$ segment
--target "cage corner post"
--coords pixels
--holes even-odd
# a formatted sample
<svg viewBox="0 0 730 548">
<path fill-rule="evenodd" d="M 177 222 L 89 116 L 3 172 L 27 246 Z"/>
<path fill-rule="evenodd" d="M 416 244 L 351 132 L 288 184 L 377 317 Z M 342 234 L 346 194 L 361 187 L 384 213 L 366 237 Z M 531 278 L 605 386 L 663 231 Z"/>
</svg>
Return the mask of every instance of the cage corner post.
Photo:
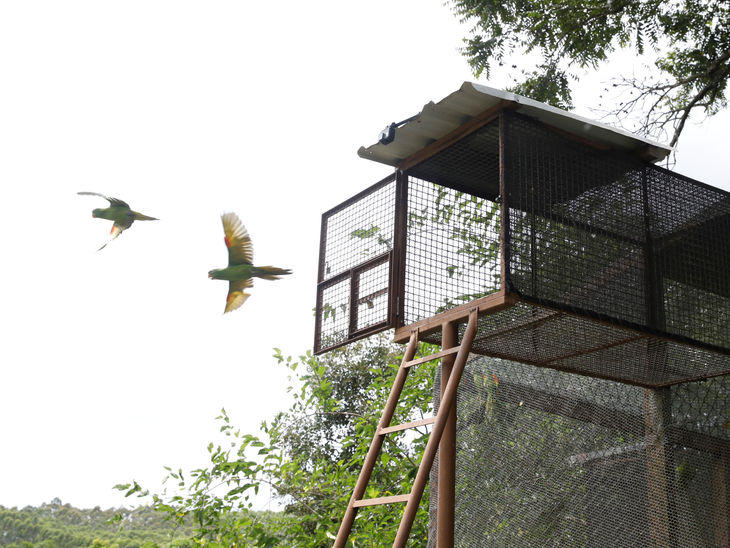
<svg viewBox="0 0 730 548">
<path fill-rule="evenodd" d="M 390 312 L 389 323 L 390 327 L 397 328 L 405 325 L 405 275 L 407 244 L 408 218 L 408 174 L 402 170 L 398 169 L 395 174 L 396 187 L 395 196 L 394 231 L 391 265 L 390 298 Z"/>
<path fill-rule="evenodd" d="M 456 400 L 449 414 L 442 436 L 438 452 L 438 490 L 437 529 L 437 548 L 454 548 L 455 520 L 455 493 L 456 471 L 456 431 L 457 405 Z M 458 325 L 454 322 L 445 322 L 442 327 L 442 351 L 458 346 Z M 451 376 L 456 357 L 453 353 L 452 355 L 444 356 L 441 361 L 441 381 L 440 400 L 444 398 L 445 390 Z"/>
<path fill-rule="evenodd" d="M 671 449 L 671 442 L 668 438 L 668 428 L 671 423 L 670 387 L 662 388 L 644 388 L 644 397 L 646 448 L 646 457 L 649 536 L 651 548 L 678 548 L 677 529 L 677 515 L 674 484 L 674 460 Z"/>
<path fill-rule="evenodd" d="M 509 192 L 508 177 L 509 173 L 508 166 L 508 156 L 509 152 L 508 145 L 508 116 L 503 108 L 499 114 L 499 189 L 501 201 L 500 208 L 500 235 L 501 257 L 501 291 L 505 294 L 512 292 L 510 269 L 511 252 L 510 245 L 510 231 Z"/>
</svg>

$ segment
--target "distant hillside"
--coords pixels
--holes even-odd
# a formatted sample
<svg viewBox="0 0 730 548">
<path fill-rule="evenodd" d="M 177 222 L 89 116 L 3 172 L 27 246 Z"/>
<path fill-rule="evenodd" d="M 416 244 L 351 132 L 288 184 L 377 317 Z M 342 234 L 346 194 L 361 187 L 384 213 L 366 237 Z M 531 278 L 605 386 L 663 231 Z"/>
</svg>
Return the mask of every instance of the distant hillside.
<svg viewBox="0 0 730 548">
<path fill-rule="evenodd" d="M 98 506 L 92 509 L 78 509 L 55 498 L 50 504 L 43 504 L 39 507 L 26 507 L 22 509 L 0 507 L 0 547 L 7 548 L 138 548 L 147 543 L 153 543 L 161 546 L 170 544 L 174 539 L 187 539 L 192 528 L 177 531 L 173 537 L 174 528 L 170 523 L 163 521 L 163 516 L 147 508 L 138 509 L 134 512 L 123 509 L 113 509 L 101 510 Z M 119 524 L 111 525 L 105 523 L 119 513 L 124 517 L 121 528 Z"/>
</svg>

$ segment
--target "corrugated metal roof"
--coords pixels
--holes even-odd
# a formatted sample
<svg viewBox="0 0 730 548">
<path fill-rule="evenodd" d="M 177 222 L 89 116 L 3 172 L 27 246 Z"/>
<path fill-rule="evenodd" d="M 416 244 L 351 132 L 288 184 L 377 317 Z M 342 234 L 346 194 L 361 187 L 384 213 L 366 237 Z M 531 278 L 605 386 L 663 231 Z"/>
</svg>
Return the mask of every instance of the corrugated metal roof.
<svg viewBox="0 0 730 548">
<path fill-rule="evenodd" d="M 643 147 L 651 147 L 651 152 L 646 158 L 657 162 L 670 154 L 672 148 L 637 136 L 627 131 L 579 116 L 567 111 L 518 95 L 470 82 L 464 82 L 461 88 L 437 103 L 428 102 L 417 117 L 396 129 L 394 141 L 386 145 L 378 142 L 366 148 L 362 147 L 357 151 L 360 157 L 393 166 L 437 140 L 481 113 L 496 105 L 501 101 L 510 101 L 519 105 L 519 112 L 540 120 L 545 123 L 586 139 L 620 150 L 631 152 Z"/>
</svg>

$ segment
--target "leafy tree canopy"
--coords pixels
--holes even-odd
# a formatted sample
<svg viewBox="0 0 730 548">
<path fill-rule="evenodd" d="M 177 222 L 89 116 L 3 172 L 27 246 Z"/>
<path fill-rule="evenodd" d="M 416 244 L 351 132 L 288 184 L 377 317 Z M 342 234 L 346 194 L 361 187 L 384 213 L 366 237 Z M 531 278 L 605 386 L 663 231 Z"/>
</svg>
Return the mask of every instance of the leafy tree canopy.
<svg viewBox="0 0 730 548">
<path fill-rule="evenodd" d="M 56 498 L 50 503 L 35 507 L 29 506 L 21 509 L 0 507 L 0 547 L 5 548 L 139 548 L 148 543 L 166 544 L 172 539 L 173 525 L 165 520 L 163 516 L 149 508 L 141 508 L 134 512 L 123 509 L 113 509 L 101 510 L 98 506 L 92 509 L 78 509 Z M 114 527 L 108 522 L 118 515 L 121 527 Z M 179 531 L 183 536 L 187 531 Z"/>
<path fill-rule="evenodd" d="M 494 65 L 512 64 L 517 55 L 533 52 L 542 56 L 534 70 L 522 70 L 523 79 L 509 90 L 561 108 L 572 109 L 571 85 L 585 69 L 597 70 L 608 58 L 608 54 L 618 49 L 633 49 L 641 55 L 650 47 L 657 55 L 655 63 L 659 76 L 619 76 L 612 85 L 628 92 L 627 99 L 608 112 L 621 121 L 638 114 L 640 120 L 640 132 L 657 139 L 671 133 L 671 147 L 676 144 L 691 113 L 698 112 L 710 116 L 727 107 L 726 89 L 730 72 L 730 3 L 724 0 L 516 0 L 451 0 L 452 10 L 462 21 L 474 25 L 462 53 L 466 56 L 475 75 L 488 77 Z"/>
</svg>

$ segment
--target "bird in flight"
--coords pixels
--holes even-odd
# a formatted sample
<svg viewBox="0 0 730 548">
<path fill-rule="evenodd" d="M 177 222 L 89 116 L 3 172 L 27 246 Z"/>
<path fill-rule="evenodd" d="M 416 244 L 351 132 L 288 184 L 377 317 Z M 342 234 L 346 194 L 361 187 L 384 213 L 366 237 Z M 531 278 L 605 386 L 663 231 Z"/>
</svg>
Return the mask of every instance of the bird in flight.
<svg viewBox="0 0 730 548">
<path fill-rule="evenodd" d="M 246 229 L 236 214 L 231 212 L 221 215 L 225 235 L 224 241 L 228 251 L 228 267 L 221 269 L 214 269 L 209 271 L 208 275 L 210 279 L 223 280 L 229 281 L 229 287 L 224 314 L 232 311 L 240 307 L 250 295 L 243 290 L 253 287 L 253 277 L 269 280 L 278 280 L 283 275 L 291 274 L 291 270 L 283 269 L 271 266 L 259 267 L 253 266 L 253 245 Z"/>
<path fill-rule="evenodd" d="M 104 248 L 111 241 L 118 237 L 121 233 L 132 225 L 135 220 L 159 220 L 131 210 L 128 204 L 121 200 L 105 196 L 101 194 L 92 192 L 78 192 L 79 195 L 89 195 L 102 197 L 108 201 L 111 207 L 106 208 L 97 208 L 92 211 L 92 217 L 114 221 L 109 239 L 98 251 Z"/>
</svg>

